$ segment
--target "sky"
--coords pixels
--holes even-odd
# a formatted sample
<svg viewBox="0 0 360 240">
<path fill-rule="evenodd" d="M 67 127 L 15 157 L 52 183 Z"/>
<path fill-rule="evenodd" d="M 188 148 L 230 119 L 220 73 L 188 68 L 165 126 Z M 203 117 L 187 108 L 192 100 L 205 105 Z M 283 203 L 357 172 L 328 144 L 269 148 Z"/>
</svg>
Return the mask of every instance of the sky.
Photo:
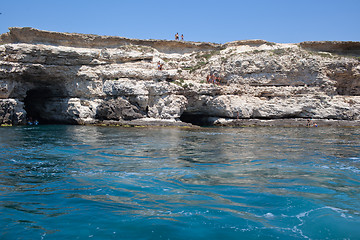
<svg viewBox="0 0 360 240">
<path fill-rule="evenodd" d="M 172 40 L 177 32 L 184 35 L 184 40 L 193 41 L 223 43 L 239 40 L 260 39 L 280 43 L 296 43 L 304 41 L 360 41 L 360 0 L 237 0 L 158 0 L 154 1 L 146 0 L 43 0 L 0 0 L 0 34 L 8 32 L 8 27 L 31 27 L 42 30 L 75 33 L 84 33 L 142 39 L 163 39 Z"/>
</svg>

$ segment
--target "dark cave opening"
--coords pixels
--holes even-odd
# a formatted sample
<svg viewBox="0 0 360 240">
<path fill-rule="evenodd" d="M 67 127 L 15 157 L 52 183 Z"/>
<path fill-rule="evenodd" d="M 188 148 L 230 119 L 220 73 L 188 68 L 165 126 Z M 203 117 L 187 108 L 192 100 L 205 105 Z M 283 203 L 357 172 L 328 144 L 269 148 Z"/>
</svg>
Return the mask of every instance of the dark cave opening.
<svg viewBox="0 0 360 240">
<path fill-rule="evenodd" d="M 49 99 L 53 97 L 52 91 L 50 89 L 46 88 L 36 88 L 27 91 L 26 96 L 24 100 L 24 107 L 27 114 L 27 122 L 33 122 L 38 121 L 40 125 L 41 124 L 48 124 L 57 123 L 53 121 L 52 121 L 50 116 L 46 113 L 46 104 L 48 103 Z"/>
<path fill-rule="evenodd" d="M 201 126 L 213 126 L 213 122 L 211 121 L 209 121 L 210 116 L 202 114 L 196 114 L 184 112 L 180 117 L 180 120 L 183 122 L 190 123 L 194 125 Z"/>
</svg>

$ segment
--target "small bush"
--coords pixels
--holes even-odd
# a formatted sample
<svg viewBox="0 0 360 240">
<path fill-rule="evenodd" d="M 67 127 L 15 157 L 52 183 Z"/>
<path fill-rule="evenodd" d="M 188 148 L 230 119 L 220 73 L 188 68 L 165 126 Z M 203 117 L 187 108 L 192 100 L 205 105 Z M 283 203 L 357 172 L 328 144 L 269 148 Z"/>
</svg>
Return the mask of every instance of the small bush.
<svg viewBox="0 0 360 240">
<path fill-rule="evenodd" d="M 275 44 L 277 43 L 272 42 L 267 42 L 266 45 L 271 46 L 277 45 Z"/>
<path fill-rule="evenodd" d="M 198 59 L 205 58 L 207 60 L 208 60 L 213 56 L 221 53 L 220 52 L 219 50 L 214 50 L 203 54 L 197 55 L 194 57 Z"/>
<path fill-rule="evenodd" d="M 254 50 L 253 53 L 255 54 L 260 53 L 265 51 L 263 50 Z"/>
<path fill-rule="evenodd" d="M 273 53 L 277 55 L 282 55 L 286 54 L 286 50 L 284 49 L 276 49 L 272 50 Z"/>
</svg>

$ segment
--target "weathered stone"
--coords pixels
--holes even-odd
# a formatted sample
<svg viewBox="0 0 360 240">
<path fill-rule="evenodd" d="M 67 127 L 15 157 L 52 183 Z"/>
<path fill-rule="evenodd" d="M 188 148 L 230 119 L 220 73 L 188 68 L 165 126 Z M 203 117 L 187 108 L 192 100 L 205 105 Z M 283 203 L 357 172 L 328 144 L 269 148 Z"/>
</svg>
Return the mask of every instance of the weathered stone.
<svg viewBox="0 0 360 240">
<path fill-rule="evenodd" d="M 138 108 L 131 104 L 127 101 L 121 98 L 116 98 L 118 99 L 112 99 L 102 102 L 97 108 L 96 116 L 95 117 L 100 120 L 131 120 L 144 117 L 144 116 L 140 111 Z"/>
<path fill-rule="evenodd" d="M 104 121 L 144 121 L 151 119 L 174 121 L 180 119 L 196 122 L 196 118 L 201 118 L 205 121 L 215 123 L 212 119 L 245 119 L 286 119 L 313 118 L 356 121 L 360 119 L 360 77 L 359 42 L 308 42 L 297 44 L 284 44 L 272 43 L 262 40 L 248 40 L 219 44 L 156 40 L 142 40 L 81 34 L 60 33 L 43 31 L 30 28 L 11 28 L 10 32 L 0 36 L 0 123 L 23 124 L 27 117 L 39 118 L 41 122 L 52 122 L 82 124 L 97 123 Z M 205 79 L 210 73 L 218 77 L 217 84 L 208 84 Z M 157 62 L 163 63 L 163 70 L 157 70 Z"/>
<path fill-rule="evenodd" d="M 13 125 L 21 124 L 25 124 L 26 120 L 26 113 L 23 108 L 23 104 L 20 102 L 16 100 L 12 99 L 0 99 L 0 124 L 15 124 Z"/>
<path fill-rule="evenodd" d="M 152 100 L 148 109 L 148 116 L 153 118 L 168 119 L 179 119 L 184 110 L 187 104 L 187 100 L 185 96 L 173 95 L 169 95 L 167 96 L 162 96 L 154 97 Z"/>
</svg>

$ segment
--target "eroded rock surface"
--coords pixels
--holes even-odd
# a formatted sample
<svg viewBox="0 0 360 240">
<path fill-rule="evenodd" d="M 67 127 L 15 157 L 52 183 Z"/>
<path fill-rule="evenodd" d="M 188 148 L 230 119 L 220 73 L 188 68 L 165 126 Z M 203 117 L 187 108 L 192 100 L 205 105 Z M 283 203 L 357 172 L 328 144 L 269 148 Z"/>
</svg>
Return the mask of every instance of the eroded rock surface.
<svg viewBox="0 0 360 240">
<path fill-rule="evenodd" d="M 139 40 L 116 37 L 50 32 L 27 28 L 11 28 L 9 32 L 0 36 L 0 124 L 25 124 L 28 118 L 36 119 L 44 123 L 52 123 L 91 124 L 112 121 L 147 121 L 151 119 L 160 120 L 217 123 L 216 119 L 225 119 L 229 121 L 241 119 L 300 119 L 309 118 L 360 121 L 360 42 L 306 42 L 298 44 L 280 44 L 259 40 L 237 41 L 221 45 L 217 44 L 159 40 Z M 206 78 L 209 73 L 219 77 L 218 84 L 208 84 Z M 163 70 L 157 70 L 158 61 L 164 64 Z"/>
</svg>

